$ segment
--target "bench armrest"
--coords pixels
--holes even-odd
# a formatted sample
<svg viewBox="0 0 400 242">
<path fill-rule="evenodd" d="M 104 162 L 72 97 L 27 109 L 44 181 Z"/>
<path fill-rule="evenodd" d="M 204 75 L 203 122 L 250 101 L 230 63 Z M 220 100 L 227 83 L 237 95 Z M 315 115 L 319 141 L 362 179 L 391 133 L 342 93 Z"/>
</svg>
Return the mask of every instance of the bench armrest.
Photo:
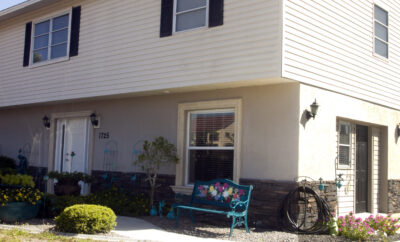
<svg viewBox="0 0 400 242">
<path fill-rule="evenodd" d="M 238 206 L 240 206 L 244 209 L 242 210 L 247 210 L 247 206 L 249 201 L 249 199 L 245 201 L 231 201 L 230 205 L 230 209 L 231 207 L 232 211 L 235 211 Z"/>
</svg>

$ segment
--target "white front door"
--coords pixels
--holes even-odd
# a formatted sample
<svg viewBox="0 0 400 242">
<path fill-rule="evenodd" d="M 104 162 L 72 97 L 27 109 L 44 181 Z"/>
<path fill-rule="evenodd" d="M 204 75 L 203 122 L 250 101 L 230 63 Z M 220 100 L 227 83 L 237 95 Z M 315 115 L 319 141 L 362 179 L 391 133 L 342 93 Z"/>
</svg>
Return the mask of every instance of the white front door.
<svg viewBox="0 0 400 242">
<path fill-rule="evenodd" d="M 55 170 L 61 172 L 79 172 L 88 173 L 89 169 L 88 165 L 89 155 L 88 157 L 89 145 L 89 118 L 85 117 L 81 118 L 65 118 L 57 119 L 56 134 L 56 147 L 54 165 Z M 87 193 L 87 185 L 83 185 L 81 193 L 83 194 Z"/>
</svg>

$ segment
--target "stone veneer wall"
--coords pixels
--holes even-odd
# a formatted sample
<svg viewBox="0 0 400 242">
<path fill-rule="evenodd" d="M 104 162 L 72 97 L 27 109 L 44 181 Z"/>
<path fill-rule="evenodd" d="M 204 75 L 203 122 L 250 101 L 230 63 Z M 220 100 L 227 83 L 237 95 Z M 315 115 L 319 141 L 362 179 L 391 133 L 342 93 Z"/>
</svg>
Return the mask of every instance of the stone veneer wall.
<svg viewBox="0 0 400 242">
<path fill-rule="evenodd" d="M 264 227 L 278 229 L 283 229 L 285 228 L 283 216 L 283 204 L 288 194 L 301 184 L 293 181 L 256 180 L 254 179 L 240 179 L 240 183 L 246 185 L 253 185 L 254 189 L 252 193 L 249 211 L 249 221 L 257 225 Z M 318 189 L 319 182 L 313 182 L 312 186 L 317 193 L 323 198 L 327 200 L 333 212 L 336 212 L 337 200 L 337 195 L 335 181 L 324 181 L 325 187 L 324 191 L 320 192 Z M 314 211 L 317 211 L 317 207 L 313 207 Z"/>
<path fill-rule="evenodd" d="M 388 212 L 391 213 L 399 213 L 400 211 L 400 180 L 388 180 Z"/>
<path fill-rule="evenodd" d="M 298 183 L 291 181 L 259 180 L 254 179 L 240 179 L 240 184 L 247 185 L 253 185 L 254 189 L 251 196 L 249 211 L 249 225 L 253 226 L 270 228 L 281 229 L 283 225 L 283 216 L 282 209 L 283 203 L 288 193 L 297 187 Z M 128 173 L 118 172 L 92 171 L 92 175 L 96 178 L 91 187 L 91 191 L 95 192 L 108 187 L 111 185 L 111 179 L 113 179 L 112 185 L 127 191 L 148 193 L 150 187 L 144 173 Z M 157 182 L 160 186 L 156 191 L 156 200 L 165 200 L 170 203 L 174 202 L 175 195 L 170 187 L 175 184 L 175 177 L 172 175 L 160 175 Z M 336 208 L 337 200 L 336 189 L 335 182 L 331 181 L 327 182 L 323 183 L 328 185 L 322 193 L 317 190 L 319 182 L 314 182 L 313 186 L 320 195 L 327 200 L 333 210 Z M 206 218 L 210 218 L 218 220 L 227 220 L 222 216 L 218 216 L 211 214 L 205 214 L 199 219 Z M 133 175 L 137 178 L 132 180 Z M 104 179 L 106 173 L 108 178 Z"/>
</svg>

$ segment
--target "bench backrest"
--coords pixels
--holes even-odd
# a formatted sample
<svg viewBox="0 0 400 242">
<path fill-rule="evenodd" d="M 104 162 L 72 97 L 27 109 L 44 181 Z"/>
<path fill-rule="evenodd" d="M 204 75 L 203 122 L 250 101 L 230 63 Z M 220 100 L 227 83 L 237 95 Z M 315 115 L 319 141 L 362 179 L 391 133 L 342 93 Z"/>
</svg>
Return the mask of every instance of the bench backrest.
<svg viewBox="0 0 400 242">
<path fill-rule="evenodd" d="M 253 187 L 252 186 L 242 185 L 237 184 L 230 180 L 226 179 L 215 179 L 217 180 L 205 181 L 197 181 L 195 182 L 191 199 L 191 204 L 195 203 L 216 206 L 226 208 L 230 208 L 231 201 L 246 201 L 250 199 L 251 191 Z M 245 207 L 242 207 L 243 210 L 247 210 L 248 206 L 248 202 Z"/>
</svg>

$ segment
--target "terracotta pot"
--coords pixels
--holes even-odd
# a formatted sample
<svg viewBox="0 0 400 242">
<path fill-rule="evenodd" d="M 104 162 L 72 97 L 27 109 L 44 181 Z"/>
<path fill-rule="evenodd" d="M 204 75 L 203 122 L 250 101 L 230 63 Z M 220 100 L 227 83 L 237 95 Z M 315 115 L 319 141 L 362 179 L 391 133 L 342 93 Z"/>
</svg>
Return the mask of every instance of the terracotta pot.
<svg viewBox="0 0 400 242">
<path fill-rule="evenodd" d="M 78 183 L 76 184 L 62 184 L 56 183 L 54 186 L 54 193 L 59 196 L 66 195 L 80 196 L 81 187 Z"/>
</svg>

